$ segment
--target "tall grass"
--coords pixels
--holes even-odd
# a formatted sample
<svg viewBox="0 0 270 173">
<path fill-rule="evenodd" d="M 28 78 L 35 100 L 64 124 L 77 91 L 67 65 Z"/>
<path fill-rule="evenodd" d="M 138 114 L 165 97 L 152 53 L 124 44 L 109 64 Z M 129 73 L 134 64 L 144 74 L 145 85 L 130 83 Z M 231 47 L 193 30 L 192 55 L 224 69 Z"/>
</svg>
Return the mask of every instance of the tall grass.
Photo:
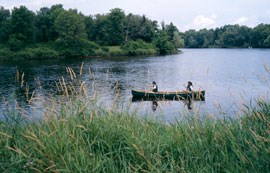
<svg viewBox="0 0 270 173">
<path fill-rule="evenodd" d="M 15 121 L 0 121 L 0 172 L 12 172 L 270 172 L 270 104 L 259 100 L 256 108 L 247 109 L 239 119 L 227 120 L 217 120 L 211 119 L 199 120 L 195 117 L 189 117 L 184 121 L 179 120 L 172 124 L 139 117 L 135 114 L 118 109 L 104 109 L 96 103 L 96 99 L 87 95 L 85 84 L 78 79 L 71 69 L 67 69 L 72 77 L 72 86 L 64 79 L 59 80 L 58 87 L 64 95 L 58 100 L 53 100 L 47 105 L 42 121 L 24 121 L 20 116 L 20 112 L 16 110 L 8 112 L 7 116 L 12 116 Z"/>
</svg>

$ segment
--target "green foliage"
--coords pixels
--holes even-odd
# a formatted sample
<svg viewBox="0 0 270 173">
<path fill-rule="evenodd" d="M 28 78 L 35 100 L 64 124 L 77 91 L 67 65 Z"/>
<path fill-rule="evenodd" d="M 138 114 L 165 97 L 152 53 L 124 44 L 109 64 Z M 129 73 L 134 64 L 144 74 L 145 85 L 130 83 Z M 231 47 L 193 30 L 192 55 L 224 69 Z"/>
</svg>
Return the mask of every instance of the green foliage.
<svg viewBox="0 0 270 173">
<path fill-rule="evenodd" d="M 257 48 L 270 48 L 269 42 L 269 38 L 268 38 L 270 34 L 270 25 L 265 24 L 261 24 L 257 26 L 252 30 L 251 34 L 250 43 L 252 47 Z"/>
<path fill-rule="evenodd" d="M 23 47 L 24 49 L 25 43 L 24 41 L 26 38 L 23 34 L 19 33 L 15 34 L 10 35 L 8 42 L 8 45 L 11 51 L 17 51 L 22 49 Z"/>
<path fill-rule="evenodd" d="M 153 44 L 144 42 L 143 40 L 139 40 L 135 41 L 130 41 L 125 44 L 121 46 L 122 49 L 128 52 L 128 55 L 144 55 L 157 54 L 157 52 L 155 46 Z"/>
<path fill-rule="evenodd" d="M 60 56 L 69 58 L 89 56 L 94 56 L 95 54 L 95 48 L 96 50 L 99 46 L 93 42 L 88 41 L 87 39 L 82 39 L 84 38 L 78 39 L 68 40 L 68 41 L 64 39 L 58 38 L 55 43 L 56 45 L 56 49 L 59 51 L 60 55 Z"/>
<path fill-rule="evenodd" d="M 4 119 L 0 119 L 0 172 L 129 172 L 199 172 L 203 171 L 208 172 L 269 172 L 270 166 L 269 138 L 270 134 L 269 128 L 270 124 L 270 104 L 262 100 L 258 100 L 256 108 L 248 107 L 242 115 L 232 119 L 215 119 L 201 115 L 190 116 L 182 113 L 182 119 L 178 119 L 173 123 L 155 119 L 155 117 L 144 118 L 129 110 L 115 105 L 109 109 L 104 109 L 95 95 L 88 96 L 87 91 L 88 86 L 75 75 L 73 70 L 69 69 L 70 76 L 68 82 L 62 77 L 58 84 L 59 91 L 63 93 L 56 98 L 48 98 L 49 102 L 44 105 L 44 113 L 41 119 L 33 121 L 25 119 L 25 111 L 13 106 L 4 108 Z M 113 46 L 108 49 L 120 50 L 120 47 Z"/>
<path fill-rule="evenodd" d="M 264 41 L 264 43 L 263 43 L 266 48 L 270 48 L 270 32 L 268 36 Z"/>
<path fill-rule="evenodd" d="M 88 38 L 90 41 L 96 41 L 95 38 L 95 22 L 93 18 L 93 16 L 85 16 L 85 27 Z"/>
<path fill-rule="evenodd" d="M 179 48 L 183 48 L 184 46 L 184 40 L 180 34 L 179 32 L 175 31 L 173 34 L 172 43 L 173 43 L 175 48 L 178 49 Z"/>
<path fill-rule="evenodd" d="M 3 8 L 5 7 L 0 6 L 0 43 L 5 43 L 7 41 L 8 37 L 9 25 L 10 11 L 6 9 Z"/>
<path fill-rule="evenodd" d="M 180 33 L 176 26 L 173 25 L 173 23 L 168 24 L 170 25 L 165 25 L 164 23 L 163 30 L 167 33 L 168 39 L 174 46 L 176 50 L 177 49 L 181 47 L 184 47 L 184 41 L 182 37 L 181 38 Z"/>
<path fill-rule="evenodd" d="M 99 108 L 95 103 L 84 99 L 74 99 L 56 106 L 52 104 L 43 120 L 34 122 L 22 121 L 20 114 L 12 114 L 14 122 L 0 122 L 0 172 L 7 172 L 121 172 L 199 172 L 203 170 L 207 172 L 269 172 L 270 166 L 269 139 L 270 105 L 264 102 L 258 103 L 258 108 L 253 110 L 240 119 L 230 120 L 219 120 L 207 119 L 200 121 L 195 117 L 186 117 L 186 121 L 177 121 L 173 124 L 168 124 L 150 119 L 140 118 L 136 115 L 125 112 L 117 111 L 119 109 L 107 110 Z M 25 122 L 20 124 L 15 122 Z"/>
<path fill-rule="evenodd" d="M 166 54 L 175 53 L 176 51 L 174 44 L 171 42 L 169 40 L 167 33 L 164 31 L 160 31 L 155 42 L 157 49 L 158 47 L 159 53 L 159 54 L 163 55 Z"/>
<path fill-rule="evenodd" d="M 111 54 L 109 54 L 110 49 L 106 46 L 102 46 L 104 47 L 100 47 L 100 48 L 95 50 L 95 54 L 96 56 L 107 57 Z"/>
<path fill-rule="evenodd" d="M 124 12 L 120 9 L 118 8 L 114 8 L 116 9 L 112 9 L 108 15 L 107 21 L 108 20 L 106 27 L 105 25 L 105 30 L 107 38 L 105 38 L 105 40 L 106 44 L 112 46 L 117 45 L 121 45 L 124 41 L 124 24 L 125 16 Z"/>
<path fill-rule="evenodd" d="M 169 37 L 162 39 L 158 34 L 160 31 L 157 21 L 153 21 L 144 16 L 130 14 L 126 16 L 124 12 L 118 8 L 113 9 L 107 14 L 91 16 L 87 17 L 75 10 L 65 10 L 61 4 L 57 5 L 53 5 L 51 8 L 43 7 L 35 14 L 23 6 L 16 8 L 12 11 L 10 20 L 8 17 L 8 11 L 3 8 L 0 9 L 1 26 L 0 30 L 3 31 L 2 38 L 0 33 L 0 41 L 3 40 L 1 43 L 9 45 L 11 51 L 19 51 L 37 44 L 48 44 L 53 45 L 55 49 L 58 53 L 59 57 L 73 57 L 96 56 L 109 56 L 138 55 L 142 55 L 157 54 L 157 49 L 162 54 L 175 52 L 175 49 L 183 46 L 183 41 L 177 28 L 171 23 L 167 28 L 166 33 Z M 104 48 L 99 49 L 99 45 L 103 46 L 120 46 L 126 44 L 122 49 L 105 50 Z M 32 58 L 31 51 L 22 52 L 22 57 Z M 160 40 L 165 40 L 164 42 Z"/>
<path fill-rule="evenodd" d="M 252 29 L 245 26 L 233 25 L 226 25 L 222 27 L 214 29 L 207 30 L 205 29 L 197 31 L 193 30 L 189 30 L 184 33 L 185 47 L 192 48 L 206 48 L 211 47 L 234 48 L 246 48 L 250 47 L 259 48 L 269 48 L 268 41 L 267 39 L 270 33 L 270 25 L 261 24 L 256 27 Z"/>
<path fill-rule="evenodd" d="M 55 51 L 55 50 L 48 48 L 44 47 L 41 47 L 37 48 L 28 48 L 20 51 L 16 53 L 16 57 L 20 58 L 21 59 L 55 59 L 59 57 L 58 52 Z"/>
<path fill-rule="evenodd" d="M 103 15 L 101 15 L 97 14 L 95 17 L 96 19 L 94 21 L 94 26 L 91 28 L 87 28 L 88 37 L 92 38 L 93 41 L 100 45 L 106 45 L 106 41 L 105 40 L 107 33 L 105 31 L 105 26 L 107 22 L 107 16 Z"/>
<path fill-rule="evenodd" d="M 119 46 L 110 46 L 108 47 L 109 49 L 109 55 L 112 56 L 124 56 L 128 55 L 128 52 L 124 50 Z"/>
<path fill-rule="evenodd" d="M 223 32 L 220 36 L 219 41 L 219 47 L 247 47 L 249 43 L 249 41 L 250 29 L 246 27 L 237 25 L 227 25 L 222 28 Z"/>
<path fill-rule="evenodd" d="M 124 12 L 120 9 L 116 8 L 111 10 L 109 14 L 103 15 L 97 14 L 94 20 L 91 16 L 86 19 L 86 22 L 87 28 L 86 28 L 88 36 L 89 39 L 94 41 L 101 45 L 110 46 L 121 45 L 124 41 L 124 26 L 125 16 Z"/>
<path fill-rule="evenodd" d="M 8 20 L 8 19 L 10 16 L 10 11 L 8 9 L 4 9 L 4 7 L 0 6 L 0 28 L 4 27 L 3 26 L 3 23 Z"/>
<path fill-rule="evenodd" d="M 63 7 L 60 3 L 59 5 L 54 5 L 50 8 L 44 7 L 40 9 L 37 13 L 36 20 L 35 19 L 36 35 L 36 41 L 40 43 L 44 43 L 52 41 L 54 41 L 58 38 L 59 34 L 56 31 L 55 26 L 54 28 L 54 23 L 59 14 L 63 11 L 64 11 Z"/>
<path fill-rule="evenodd" d="M 36 59 L 55 59 L 59 58 L 59 53 L 53 49 L 52 49 L 48 47 L 39 45 L 37 48 L 28 48 L 22 49 L 16 52 L 12 51 L 11 51 L 8 49 L 1 49 L 0 52 L 0 61 L 7 60 L 17 60 Z"/>
<path fill-rule="evenodd" d="M 185 46 L 191 48 L 204 48 L 215 47 L 216 44 L 214 43 L 219 42 L 216 39 L 216 34 L 214 30 L 210 30 L 202 29 L 204 30 L 200 30 L 197 32 L 194 30 L 190 30 L 185 32 L 184 34 Z"/>
<path fill-rule="evenodd" d="M 155 38 L 155 33 L 158 29 L 158 26 L 157 21 L 152 21 L 143 15 L 144 16 L 142 16 L 130 14 L 126 16 L 125 31 L 126 31 L 125 36 L 125 41 L 134 40 L 140 39 L 146 42 L 153 42 L 153 41 Z"/>
<path fill-rule="evenodd" d="M 64 11 L 59 14 L 55 21 L 55 28 L 59 35 L 59 37 L 56 41 L 56 46 L 62 56 L 67 57 L 76 57 L 93 55 L 94 53 L 94 49 L 98 47 L 95 43 L 90 42 L 87 38 L 87 36 L 85 28 L 85 24 L 83 18 L 75 11 L 70 10 L 68 11 Z"/>
<path fill-rule="evenodd" d="M 70 10 L 68 11 L 62 11 L 57 17 L 54 24 L 57 32 L 59 33 L 59 37 L 63 39 L 70 40 L 72 40 L 78 38 L 82 38 L 86 39 L 87 37 L 87 35 L 85 29 L 85 24 L 83 19 L 76 11 Z"/>
<path fill-rule="evenodd" d="M 193 48 L 209 48 L 213 47 L 234 48 L 245 48 L 249 47 L 260 48 L 270 48 L 270 24 L 261 24 L 253 28 L 249 28 L 245 26 L 233 25 L 227 25 L 215 29 L 190 30 L 184 33 L 180 33 L 177 27 L 172 23 L 166 25 L 163 21 L 160 28 L 157 21 L 148 19 L 145 15 L 137 15 L 131 14 L 125 15 L 124 11 L 118 8 L 111 9 L 109 13 L 105 14 L 97 14 L 94 16 L 85 16 L 76 10 L 65 10 L 61 4 L 57 4 L 50 7 L 42 7 L 36 14 L 28 9 L 24 6 L 16 7 L 11 12 L 0 6 L 0 44 L 5 44 L 14 52 L 18 51 L 41 44 L 49 44 L 55 46 L 54 48 L 58 53 L 59 57 L 105 56 L 142 55 L 156 54 L 157 51 L 160 54 L 167 54 L 176 53 L 178 49 L 182 47 Z M 108 46 L 122 46 L 122 49 L 110 50 L 100 49 L 99 44 L 103 47 Z M 154 47 L 149 48 L 149 45 L 154 45 Z M 29 55 L 22 57 L 32 57 Z M 138 48 L 138 43 L 141 44 Z"/>
<path fill-rule="evenodd" d="M 34 39 L 34 30 L 35 32 L 34 24 L 34 20 L 35 14 L 31 11 L 29 11 L 26 7 L 22 6 L 19 7 L 21 8 L 17 8 L 15 7 L 12 12 L 11 17 L 10 33 L 9 42 L 10 45 L 12 50 L 15 48 L 15 50 L 19 49 L 23 46 L 28 43 L 32 43 Z M 17 47 L 13 44 L 16 44 L 16 41 L 19 45 Z"/>
<path fill-rule="evenodd" d="M 12 59 L 14 56 L 14 52 L 13 52 L 8 49 L 0 49 L 0 61 L 8 60 L 12 60 Z"/>
</svg>

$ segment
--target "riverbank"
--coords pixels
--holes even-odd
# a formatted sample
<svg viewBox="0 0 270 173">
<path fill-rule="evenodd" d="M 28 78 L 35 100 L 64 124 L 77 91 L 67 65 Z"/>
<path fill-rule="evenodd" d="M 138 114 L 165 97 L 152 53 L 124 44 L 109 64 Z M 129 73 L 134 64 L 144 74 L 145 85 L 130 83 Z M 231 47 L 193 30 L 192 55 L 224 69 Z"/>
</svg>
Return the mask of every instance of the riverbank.
<svg viewBox="0 0 270 173">
<path fill-rule="evenodd" d="M 6 61 L 27 60 L 35 60 L 56 59 L 75 58 L 79 58 L 100 57 L 107 57 L 128 56 L 133 56 L 158 55 L 158 51 L 154 48 L 141 48 L 130 50 L 125 49 L 120 46 L 116 46 L 102 47 L 95 50 L 92 55 L 86 56 L 76 56 L 68 57 L 70 56 L 65 56 L 60 52 L 54 49 L 47 46 L 41 46 L 43 47 L 30 48 L 26 48 L 16 52 L 11 51 L 8 49 L 4 48 L 0 49 L 0 61 Z M 176 53 L 178 52 L 173 52 Z"/>
<path fill-rule="evenodd" d="M 4 121 L 0 121 L 0 172 L 7 172 L 201 172 L 269 172 L 270 153 L 269 149 L 270 141 L 269 134 L 270 118 L 270 104 L 264 101 L 257 101 L 257 108 L 248 108 L 240 118 L 217 120 L 210 118 L 201 120 L 196 116 L 187 116 L 170 124 L 150 118 L 139 117 L 135 113 L 129 113 L 121 111 L 115 107 L 111 109 L 104 109 L 99 106 L 94 99 L 87 99 L 80 97 L 74 97 L 65 93 L 65 101 L 53 100 L 47 106 L 42 120 L 33 122 L 25 120 L 20 110 L 7 110 Z"/>
</svg>

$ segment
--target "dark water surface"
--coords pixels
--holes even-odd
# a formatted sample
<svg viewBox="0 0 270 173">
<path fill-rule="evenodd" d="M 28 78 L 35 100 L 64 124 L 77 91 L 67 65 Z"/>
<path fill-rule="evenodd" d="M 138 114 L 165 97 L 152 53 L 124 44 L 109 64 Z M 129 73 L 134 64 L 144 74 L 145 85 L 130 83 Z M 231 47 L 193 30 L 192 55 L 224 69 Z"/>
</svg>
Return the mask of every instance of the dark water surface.
<svg viewBox="0 0 270 173">
<path fill-rule="evenodd" d="M 270 73 L 268 72 L 270 63 L 270 49 L 182 49 L 183 53 L 174 55 L 151 57 L 106 58 L 67 60 L 22 61 L 16 62 L 0 62 L 0 93 L 1 97 L 0 102 L 1 113 L 6 108 L 7 100 L 13 100 L 17 98 L 19 103 L 34 117 L 41 116 L 42 111 L 36 111 L 31 110 L 33 107 L 24 102 L 17 90 L 16 77 L 16 69 L 18 69 L 21 76 L 24 72 L 24 80 L 29 85 L 30 91 L 34 90 L 36 96 L 45 97 L 46 94 L 56 92 L 55 82 L 59 80 L 62 76 L 67 76 L 66 67 L 72 67 L 78 74 L 83 61 L 83 74 L 81 78 L 87 85 L 89 92 L 91 92 L 93 81 L 94 81 L 95 90 L 106 107 L 110 107 L 117 96 L 117 104 L 124 108 L 128 106 L 133 110 L 136 109 L 139 114 L 160 117 L 170 120 L 184 113 L 204 113 L 208 116 L 221 117 L 233 117 L 238 116 L 239 109 L 242 109 L 244 105 L 254 104 L 254 99 L 261 98 L 268 98 L 269 94 L 269 85 Z M 131 89 L 146 89 L 150 88 L 151 82 L 156 81 L 160 90 L 172 91 L 177 90 L 183 90 L 188 80 L 193 81 L 194 89 L 206 89 L 206 100 L 202 102 L 194 102 L 192 105 L 193 110 L 188 110 L 184 102 L 180 101 L 159 101 L 155 111 L 152 110 L 153 106 L 151 101 L 137 102 L 132 102 Z M 40 102 L 35 105 L 41 110 L 44 103 Z"/>
</svg>

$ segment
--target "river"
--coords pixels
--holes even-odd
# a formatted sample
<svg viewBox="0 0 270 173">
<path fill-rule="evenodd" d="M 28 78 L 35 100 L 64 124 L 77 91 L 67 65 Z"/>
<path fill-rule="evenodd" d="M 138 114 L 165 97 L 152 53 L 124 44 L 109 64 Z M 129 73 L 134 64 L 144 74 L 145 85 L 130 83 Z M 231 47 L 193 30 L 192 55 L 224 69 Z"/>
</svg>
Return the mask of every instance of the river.
<svg viewBox="0 0 270 173">
<path fill-rule="evenodd" d="M 99 93 L 99 98 L 105 107 L 109 107 L 114 103 L 117 95 L 117 104 L 123 108 L 128 107 L 132 110 L 136 109 L 138 114 L 142 115 L 162 117 L 168 120 L 172 120 L 180 115 L 184 113 L 191 114 L 201 113 L 205 116 L 224 117 L 233 117 L 241 115 L 241 111 L 246 106 L 254 105 L 256 99 L 261 98 L 268 99 L 269 95 L 269 90 L 270 74 L 269 70 L 270 60 L 270 49 L 182 49 L 182 53 L 174 55 L 142 57 L 92 58 L 85 59 L 61 60 L 24 61 L 0 62 L 0 92 L 1 96 L 0 103 L 1 115 L 11 101 L 16 99 L 32 117 L 41 116 L 41 111 L 32 111 L 33 106 L 30 106 L 26 103 L 22 104 L 22 98 L 17 94 L 16 71 L 20 71 L 20 76 L 23 75 L 25 83 L 29 86 L 30 92 L 35 91 L 35 96 L 43 96 L 49 93 L 55 93 L 55 82 L 59 80 L 62 76 L 67 77 L 66 68 L 71 67 L 78 74 L 83 63 L 83 75 L 79 78 L 86 83 L 90 93 L 94 81 L 95 92 Z M 152 101 L 143 101 L 132 102 L 131 89 L 149 89 L 153 80 L 157 82 L 160 91 L 166 91 L 183 90 L 188 81 L 192 81 L 194 90 L 201 89 L 206 90 L 205 101 L 196 101 L 192 103 L 192 109 L 189 111 L 183 101 L 159 101 L 157 107 L 153 107 Z M 43 103 L 37 104 L 41 110 Z"/>
</svg>

